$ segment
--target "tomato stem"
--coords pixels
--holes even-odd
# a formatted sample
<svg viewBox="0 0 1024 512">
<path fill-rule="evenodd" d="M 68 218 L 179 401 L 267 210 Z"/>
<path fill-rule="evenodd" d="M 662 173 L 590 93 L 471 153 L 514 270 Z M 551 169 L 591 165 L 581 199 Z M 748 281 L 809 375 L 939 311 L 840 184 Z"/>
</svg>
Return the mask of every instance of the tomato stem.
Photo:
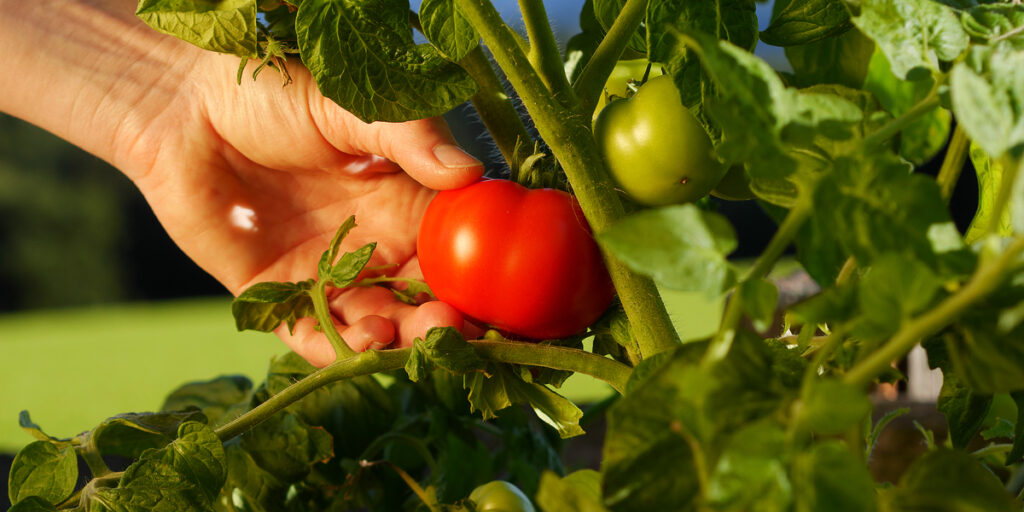
<svg viewBox="0 0 1024 512">
<path fill-rule="evenodd" d="M 948 145 L 945 157 L 936 179 L 940 187 L 942 197 L 948 205 L 967 158 L 970 141 L 964 129 L 958 123 Z"/>
<path fill-rule="evenodd" d="M 728 301 L 719 330 L 712 339 L 704 357 L 704 363 L 709 364 L 720 360 L 727 355 L 743 315 L 743 300 L 738 291 L 741 285 L 748 281 L 765 277 L 795 237 L 800 228 L 809 217 L 813 206 L 808 194 L 803 194 L 801 199 L 790 210 L 766 248 L 740 282 L 734 287 L 734 291 Z"/>
<path fill-rule="evenodd" d="M 310 293 L 319 326 L 326 336 L 335 350 L 336 358 L 349 357 L 355 355 L 354 350 L 350 348 L 341 336 L 336 327 L 333 321 L 326 295 L 326 280 L 320 280 L 314 286 Z"/>
<path fill-rule="evenodd" d="M 591 117 L 606 83 L 623 51 L 646 15 L 648 0 L 628 0 L 606 35 L 601 42 L 577 78 L 573 85 L 580 102 L 580 109 L 586 117 Z"/>
<path fill-rule="evenodd" d="M 221 440 L 225 442 L 237 436 L 308 394 L 328 384 L 350 378 L 403 368 L 412 352 L 411 348 L 377 351 L 366 351 L 338 360 L 292 384 L 251 410 L 217 429 L 216 433 Z M 581 350 L 552 345 L 484 340 L 470 341 L 481 358 L 495 362 L 521 364 L 575 372 L 589 375 L 607 383 L 620 393 L 624 392 L 626 384 L 632 372 L 632 368 L 611 359 Z"/>
<path fill-rule="evenodd" d="M 598 234 L 626 215 L 625 211 L 611 181 L 607 165 L 601 157 L 590 127 L 590 118 L 577 110 L 566 108 L 553 97 L 535 71 L 510 30 L 492 4 L 485 0 L 457 0 L 463 12 L 480 33 L 534 120 L 538 130 L 562 166 L 592 230 Z M 653 280 L 634 273 L 605 250 L 604 255 L 612 279 L 637 338 L 641 359 L 674 347 L 681 343 Z"/>
<path fill-rule="evenodd" d="M 571 107 L 578 102 L 575 94 L 566 77 L 560 51 L 544 6 L 543 0 L 519 0 L 520 8 L 529 40 L 529 51 L 528 58 L 541 79 L 554 97 L 567 107 Z"/>
<path fill-rule="evenodd" d="M 885 344 L 855 365 L 843 378 L 846 383 L 860 387 L 866 387 L 893 361 L 905 356 L 919 341 L 937 332 L 954 321 L 957 316 L 996 289 L 1005 277 L 1005 273 L 1017 263 L 1018 256 L 1024 251 L 1024 237 L 1016 237 L 997 259 L 981 264 L 970 279 L 960 290 L 946 298 L 934 308 L 903 325 Z"/>
<path fill-rule="evenodd" d="M 939 83 L 937 83 L 926 96 L 909 110 L 886 124 L 877 131 L 862 140 L 860 146 L 862 150 L 869 152 L 874 151 L 876 147 L 887 141 L 894 136 L 902 131 L 909 125 L 924 115 L 940 105 Z"/>
<path fill-rule="evenodd" d="M 479 88 L 478 92 L 469 99 L 511 170 L 514 181 L 520 165 L 532 154 L 533 141 L 523 121 L 508 95 L 482 48 L 478 46 L 459 63 L 475 80 Z"/>
</svg>

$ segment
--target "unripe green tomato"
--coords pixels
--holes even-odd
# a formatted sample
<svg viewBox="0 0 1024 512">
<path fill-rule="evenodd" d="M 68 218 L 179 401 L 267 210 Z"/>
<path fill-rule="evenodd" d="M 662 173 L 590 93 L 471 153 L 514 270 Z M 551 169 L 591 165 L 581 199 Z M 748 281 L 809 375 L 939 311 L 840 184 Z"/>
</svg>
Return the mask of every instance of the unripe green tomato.
<svg viewBox="0 0 1024 512">
<path fill-rule="evenodd" d="M 508 482 L 500 480 L 495 480 L 477 487 L 471 492 L 469 499 L 473 501 L 478 512 L 535 512 L 535 509 L 528 497 L 516 486 Z"/>
<path fill-rule="evenodd" d="M 716 159 L 710 138 L 693 115 L 682 103 L 679 92 L 670 76 L 661 76 L 648 80 L 632 98 L 614 101 L 603 109 L 595 122 L 594 130 L 598 145 L 617 184 L 634 200 L 644 205 L 653 206 L 692 202 L 705 196 L 716 186 L 725 173 L 725 167 Z"/>
<path fill-rule="evenodd" d="M 647 71 L 649 61 L 645 59 L 634 59 L 618 61 L 606 82 L 604 91 L 600 96 L 593 115 L 595 119 L 607 104 L 607 99 L 609 95 L 623 98 L 627 96 L 628 84 L 631 80 L 639 82 Z M 662 75 L 662 68 L 657 65 L 651 65 L 649 74 L 649 78 Z"/>
</svg>

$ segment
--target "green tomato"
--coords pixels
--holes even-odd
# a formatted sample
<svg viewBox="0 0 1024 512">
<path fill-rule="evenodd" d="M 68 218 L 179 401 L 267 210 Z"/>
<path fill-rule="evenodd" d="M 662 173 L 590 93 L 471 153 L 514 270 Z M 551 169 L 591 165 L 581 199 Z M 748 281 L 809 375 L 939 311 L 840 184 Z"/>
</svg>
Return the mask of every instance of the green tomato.
<svg viewBox="0 0 1024 512">
<path fill-rule="evenodd" d="M 635 59 L 633 60 L 623 60 L 618 62 L 606 82 L 604 91 L 600 96 L 594 112 L 594 120 L 606 105 L 608 96 L 615 96 L 624 99 L 628 94 L 628 85 L 631 80 L 639 82 L 647 71 L 649 61 L 645 59 Z M 649 78 L 662 75 L 662 68 L 657 65 L 652 65 L 649 74 Z"/>
<path fill-rule="evenodd" d="M 516 486 L 508 482 L 500 480 L 495 480 L 477 487 L 470 494 L 469 499 L 473 501 L 478 512 L 535 512 L 535 509 L 528 497 Z"/>
<path fill-rule="evenodd" d="M 682 103 L 679 92 L 670 76 L 660 76 L 647 81 L 632 98 L 614 101 L 602 110 L 595 123 L 594 130 L 598 145 L 616 182 L 628 195 L 641 204 L 653 206 L 692 202 L 705 196 L 718 184 L 725 172 L 725 167 L 716 159 L 711 141 L 703 128 L 692 114 Z"/>
</svg>

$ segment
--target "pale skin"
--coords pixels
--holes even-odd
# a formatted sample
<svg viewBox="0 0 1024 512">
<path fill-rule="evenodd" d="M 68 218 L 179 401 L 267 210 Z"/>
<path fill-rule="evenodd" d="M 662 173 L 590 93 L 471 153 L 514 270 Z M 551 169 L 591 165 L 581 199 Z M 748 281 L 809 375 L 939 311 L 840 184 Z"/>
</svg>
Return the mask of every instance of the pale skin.
<svg viewBox="0 0 1024 512">
<path fill-rule="evenodd" d="M 135 0 L 0 0 L 0 47 L 5 48 L 5 70 L 0 76 L 0 110 L 34 123 L 110 162 L 135 183 L 172 239 L 191 258 L 235 295 L 259 281 L 300 281 L 314 276 L 316 264 L 340 224 L 351 214 L 359 223 L 341 247 L 351 251 L 372 240 L 379 244 L 370 264 L 393 276 L 419 277 L 415 235 L 424 209 L 437 190 L 456 188 L 477 181 L 484 171 L 478 161 L 457 147 L 443 122 L 435 119 L 398 123 L 364 123 L 319 94 L 308 72 L 296 63 L 288 67 L 294 82 L 284 87 L 281 76 L 269 68 L 252 81 L 252 63 L 240 86 L 234 81 L 239 58 L 214 54 L 153 31 L 134 17 Z M 349 346 L 358 351 L 408 345 L 433 325 L 473 329 L 452 306 L 436 301 L 413 306 L 398 302 L 388 290 L 377 287 L 331 292 L 331 308 L 340 331 Z M 310 319 L 303 319 L 292 334 L 282 328 L 276 332 L 287 345 L 317 367 L 334 361 L 335 351 Z"/>
</svg>

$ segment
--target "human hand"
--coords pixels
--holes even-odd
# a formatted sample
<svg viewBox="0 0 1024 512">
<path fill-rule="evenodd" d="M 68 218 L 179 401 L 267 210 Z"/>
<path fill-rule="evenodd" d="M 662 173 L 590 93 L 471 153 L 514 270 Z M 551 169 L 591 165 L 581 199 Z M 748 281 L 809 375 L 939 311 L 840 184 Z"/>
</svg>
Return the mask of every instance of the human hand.
<svg viewBox="0 0 1024 512">
<path fill-rule="evenodd" d="M 342 250 L 352 250 L 374 240 L 378 245 L 369 267 L 393 265 L 393 276 L 420 277 L 415 251 L 417 230 L 423 211 L 437 189 L 456 188 L 480 179 L 482 164 L 456 147 L 443 121 L 435 119 L 396 124 L 384 123 L 365 124 L 319 94 L 308 72 L 293 62 L 290 71 L 295 82 L 282 88 L 281 77 L 271 71 L 238 86 L 231 71 L 237 59 L 211 54 L 196 56 L 195 67 L 176 102 L 141 133 L 136 148 L 141 171 L 130 175 L 166 229 L 182 250 L 235 294 L 260 281 L 299 281 L 313 276 L 319 256 L 342 221 L 354 213 L 358 226 L 343 243 Z M 461 315 L 447 304 L 435 302 L 413 307 L 399 302 L 384 288 L 369 288 L 335 293 L 330 302 L 344 339 L 356 351 L 391 345 L 408 346 L 431 326 L 463 326 Z M 291 348 L 315 365 L 322 366 L 334 360 L 334 350 L 312 320 L 304 320 L 290 333 L 283 327 L 276 331 Z"/>
<path fill-rule="evenodd" d="M 456 147 L 446 125 L 439 118 L 403 123 L 364 123 L 320 95 L 308 71 L 295 61 L 288 66 L 294 82 L 282 88 L 282 77 L 269 68 L 251 81 L 252 63 L 240 85 L 235 82 L 238 58 L 205 51 L 151 30 L 134 17 L 133 0 L 45 2 L 13 10 L 18 16 L 0 21 L 0 41 L 10 48 L 20 76 L 0 78 L 7 96 L 0 100 L 0 108 L 37 124 L 113 163 L 136 184 L 171 237 L 188 256 L 236 295 L 259 281 L 302 281 L 315 275 L 317 261 L 341 223 L 354 214 L 358 224 L 340 248 L 349 251 L 374 240 L 378 245 L 369 267 L 392 265 L 389 275 L 419 277 L 415 243 L 419 220 L 436 189 L 457 188 L 480 178 L 483 165 Z M 417 307 L 397 302 L 387 289 L 372 288 L 333 293 L 330 303 L 343 337 L 354 350 L 390 345 L 407 346 L 430 326 L 463 326 L 462 315 L 446 304 L 434 301 Z M 277 330 L 287 345 L 316 366 L 325 366 L 336 357 L 326 337 L 315 330 L 315 321 L 306 319 L 291 332 Z"/>
</svg>

